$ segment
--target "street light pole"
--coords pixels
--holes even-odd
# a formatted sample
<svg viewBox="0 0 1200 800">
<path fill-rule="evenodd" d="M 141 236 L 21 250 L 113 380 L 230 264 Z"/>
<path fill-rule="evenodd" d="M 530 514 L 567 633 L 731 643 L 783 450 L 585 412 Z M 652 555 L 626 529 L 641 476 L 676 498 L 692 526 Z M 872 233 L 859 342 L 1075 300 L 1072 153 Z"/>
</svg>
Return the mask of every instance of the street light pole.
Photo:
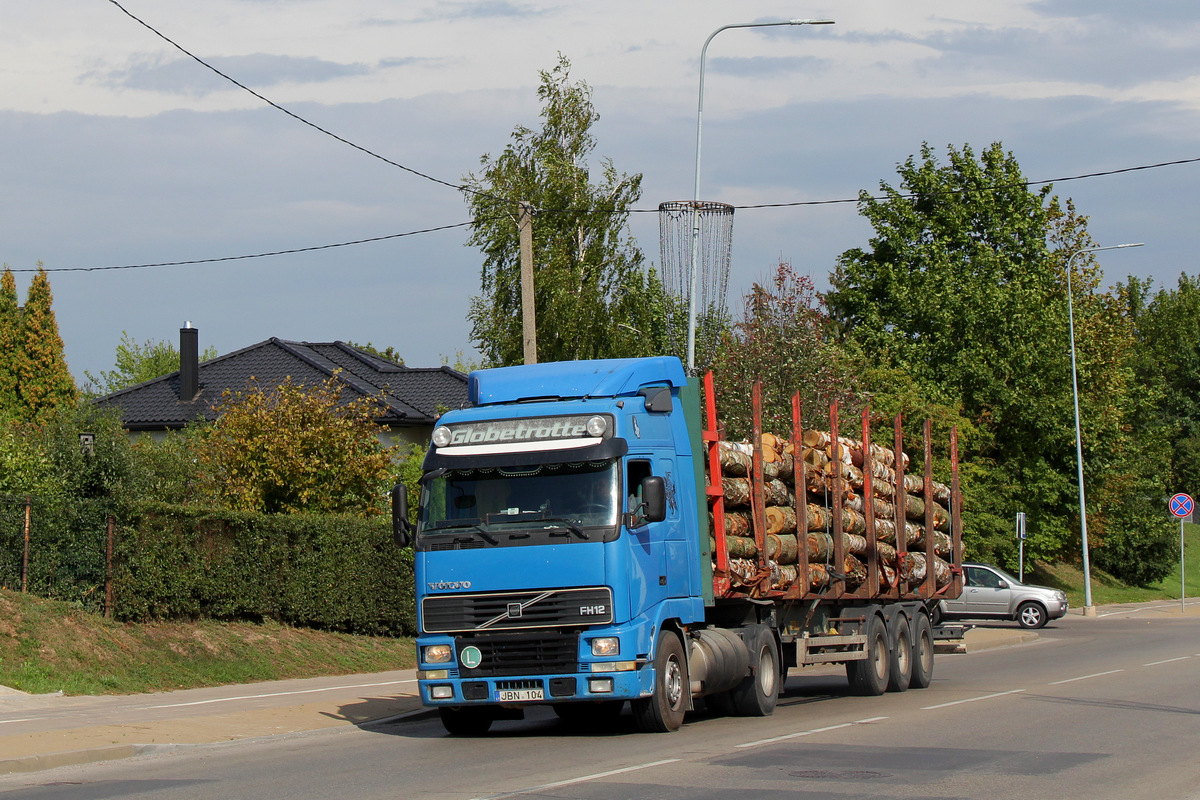
<svg viewBox="0 0 1200 800">
<path fill-rule="evenodd" d="M 1095 616 L 1095 608 L 1092 603 L 1088 538 L 1080 419 L 1075 340 L 1073 320 L 1073 295 L 1071 277 L 1072 264 L 1077 256 L 1087 253 L 1144 246 L 1144 243 L 1129 243 L 1111 246 L 1098 246 L 1080 249 L 1071 254 L 1066 263 L 1066 273 L 1067 279 L 1070 345 L 1076 443 L 1078 487 L 1081 522 L 1081 538 L 1084 576 L 1084 616 Z"/>
<path fill-rule="evenodd" d="M 697 315 L 696 300 L 698 279 L 700 178 L 702 127 L 706 55 L 709 44 L 716 35 L 725 30 L 733 28 L 745 28 L 834 24 L 834 20 L 824 19 L 794 19 L 781 21 L 732 24 L 721 26 L 710 34 L 702 47 L 700 59 L 696 146 L 695 180 L 692 215 L 692 242 L 690 288 L 688 311 L 687 365 L 689 374 L 695 372 L 695 344 Z"/>
</svg>

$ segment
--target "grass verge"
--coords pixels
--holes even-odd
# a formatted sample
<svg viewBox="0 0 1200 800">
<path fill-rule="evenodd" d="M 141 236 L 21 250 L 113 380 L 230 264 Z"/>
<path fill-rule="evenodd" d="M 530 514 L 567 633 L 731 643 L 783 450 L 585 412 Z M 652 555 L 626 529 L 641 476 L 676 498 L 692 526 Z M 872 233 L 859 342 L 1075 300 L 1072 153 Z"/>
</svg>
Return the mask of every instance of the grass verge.
<svg viewBox="0 0 1200 800">
<path fill-rule="evenodd" d="M 1162 581 L 1145 587 L 1128 586 L 1093 565 L 1091 571 L 1092 603 L 1098 605 L 1180 599 L 1182 589 L 1187 597 L 1200 597 L 1200 525 L 1186 523 L 1184 527 L 1185 557 L 1183 568 L 1185 581 L 1181 581 L 1181 566 L 1177 558 L 1172 570 Z M 1049 565 L 1038 561 L 1031 567 L 1027 565 L 1025 581 L 1062 589 L 1066 592 L 1072 609 L 1084 606 L 1084 573 L 1079 565 L 1057 564 Z"/>
<path fill-rule="evenodd" d="M 0 685 L 31 693 L 100 694 L 128 694 L 251 682 L 413 668 L 416 659 L 412 639 L 378 638 L 292 628 L 273 623 L 161 622 L 138 624 L 116 623 L 66 604 L 0 589 Z"/>
</svg>

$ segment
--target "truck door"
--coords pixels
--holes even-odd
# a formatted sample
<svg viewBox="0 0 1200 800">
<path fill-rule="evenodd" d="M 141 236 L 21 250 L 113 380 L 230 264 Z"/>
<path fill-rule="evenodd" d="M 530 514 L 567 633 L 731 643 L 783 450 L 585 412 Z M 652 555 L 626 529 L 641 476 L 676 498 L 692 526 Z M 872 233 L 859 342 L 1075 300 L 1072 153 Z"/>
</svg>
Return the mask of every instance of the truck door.
<svg viewBox="0 0 1200 800">
<path fill-rule="evenodd" d="M 660 601 L 666 596 L 667 580 L 666 557 L 663 538 L 663 523 L 648 523 L 636 513 L 641 503 L 641 482 L 643 478 L 660 473 L 655 470 L 653 459 L 647 455 L 630 457 L 627 463 L 626 476 L 626 511 L 632 513 L 632 523 L 629 529 L 631 544 L 631 565 L 633 573 L 630 583 L 632 613 L 636 615 Z"/>
</svg>

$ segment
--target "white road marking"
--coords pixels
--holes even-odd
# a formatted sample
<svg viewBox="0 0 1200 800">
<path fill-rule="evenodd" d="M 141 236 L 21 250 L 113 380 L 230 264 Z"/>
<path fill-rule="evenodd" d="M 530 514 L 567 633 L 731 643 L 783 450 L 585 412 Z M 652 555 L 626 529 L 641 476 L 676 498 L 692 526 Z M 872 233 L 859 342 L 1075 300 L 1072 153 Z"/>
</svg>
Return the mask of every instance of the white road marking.
<svg viewBox="0 0 1200 800">
<path fill-rule="evenodd" d="M 736 745 L 735 748 L 749 748 L 810 735 L 849 727 L 856 725 L 873 723 L 888 719 L 885 715 L 856 721 L 783 735 Z"/>
<path fill-rule="evenodd" d="M 612 776 L 677 762 L 682 759 L 666 759 L 659 761 L 618 769 L 536 786 L 524 789 L 476 798 L 474 800 L 498 800 L 502 798 L 511 797 L 590 781 Z"/>
<path fill-rule="evenodd" d="M 12 723 L 16 723 L 35 720 L 37 718 L 24 718 L 20 719 L 16 719 L 0 720 L 0 724 Z"/>
<path fill-rule="evenodd" d="M 193 706 L 240 700 L 255 699 L 304 694 L 347 689 L 366 688 L 412 683 L 416 683 L 416 679 L 384 682 L 334 686 L 312 689 L 238 696 L 217 698 L 205 700 L 143 707 L 137 710 L 145 710 Z"/>
<path fill-rule="evenodd" d="M 1092 674 L 1052 682 L 1048 685 L 1059 685 L 1081 680 L 1124 672 L 1123 668 L 1110 671 Z"/>
<path fill-rule="evenodd" d="M 925 707 L 920 710 L 934 710 L 961 704 L 990 699 L 1023 692 L 1023 688 L 1014 690 L 976 697 Z"/>
<path fill-rule="evenodd" d="M 1192 658 L 1189 656 L 1180 657 L 1174 658 L 1143 664 L 1144 667 L 1153 666 L 1185 660 Z"/>
</svg>

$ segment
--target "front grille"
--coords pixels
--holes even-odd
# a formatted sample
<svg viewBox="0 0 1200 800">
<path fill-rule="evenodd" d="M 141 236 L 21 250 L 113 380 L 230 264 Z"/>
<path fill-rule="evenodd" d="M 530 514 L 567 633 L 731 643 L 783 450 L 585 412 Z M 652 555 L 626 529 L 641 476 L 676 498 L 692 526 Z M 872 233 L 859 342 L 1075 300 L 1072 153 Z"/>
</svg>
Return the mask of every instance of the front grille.
<svg viewBox="0 0 1200 800">
<path fill-rule="evenodd" d="M 512 630 L 553 627 L 573 627 L 609 623 L 613 620 L 612 593 L 608 587 L 534 590 L 481 594 L 460 594 L 428 596 L 422 599 L 422 630 L 427 633 L 445 633 L 492 630 Z"/>
<path fill-rule="evenodd" d="M 579 635 L 575 633 L 540 632 L 535 634 L 511 634 L 488 636 L 458 637 L 456 641 L 456 651 L 461 653 L 464 647 L 473 646 L 479 649 L 482 657 L 479 667 L 472 669 L 462 668 L 461 673 L 464 678 L 494 677 L 521 675 L 533 675 L 576 672 L 578 668 Z"/>
</svg>

